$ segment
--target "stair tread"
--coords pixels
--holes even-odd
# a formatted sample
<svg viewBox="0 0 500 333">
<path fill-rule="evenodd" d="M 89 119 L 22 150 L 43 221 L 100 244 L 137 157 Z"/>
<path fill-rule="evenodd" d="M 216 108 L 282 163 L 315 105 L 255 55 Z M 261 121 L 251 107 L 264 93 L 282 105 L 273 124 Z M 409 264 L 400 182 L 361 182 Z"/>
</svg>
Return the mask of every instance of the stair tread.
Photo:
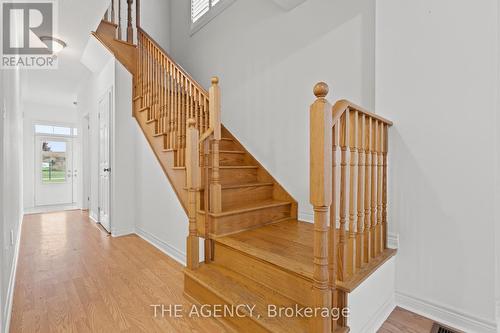
<svg viewBox="0 0 500 333">
<path fill-rule="evenodd" d="M 299 221 L 295 219 L 290 219 L 285 221 L 270 224 L 265 226 L 218 238 L 215 240 L 218 242 L 285 269 L 308 279 L 312 279 L 313 269 L 313 224 Z"/>
<path fill-rule="evenodd" d="M 284 316 L 268 317 L 268 305 L 275 305 L 279 307 L 294 307 L 296 303 L 271 289 L 237 273 L 212 263 L 210 264 L 202 264 L 197 270 L 184 270 L 187 275 L 217 295 L 229 304 L 235 305 L 240 304 L 255 305 L 252 319 L 256 321 L 270 331 L 275 332 L 307 332 L 308 326 L 307 318 L 293 317 L 289 318 Z"/>
<path fill-rule="evenodd" d="M 313 274 L 313 252 L 314 224 L 300 221 L 293 219 L 275 223 L 249 230 L 218 238 L 215 241 L 277 266 L 308 279 L 312 280 Z M 369 263 L 360 269 L 345 281 L 337 281 L 337 287 L 342 290 L 349 293 L 354 290 L 374 272 L 388 260 L 395 255 L 397 251 L 393 249 L 386 249 Z"/>
<path fill-rule="evenodd" d="M 261 209 L 277 207 L 290 204 L 292 203 L 288 201 L 272 200 L 265 200 L 261 201 L 240 204 L 236 206 L 229 207 L 221 213 L 210 213 L 210 215 L 214 217 L 218 217 L 237 214 L 252 211 Z M 204 210 L 199 212 L 204 213 Z"/>
</svg>

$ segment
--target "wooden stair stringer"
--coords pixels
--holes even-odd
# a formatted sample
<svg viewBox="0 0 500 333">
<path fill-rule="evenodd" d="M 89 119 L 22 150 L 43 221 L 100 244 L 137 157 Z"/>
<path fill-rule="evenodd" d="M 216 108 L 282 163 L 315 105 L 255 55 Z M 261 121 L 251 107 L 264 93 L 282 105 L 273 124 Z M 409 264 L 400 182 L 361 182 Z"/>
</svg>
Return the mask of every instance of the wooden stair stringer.
<svg viewBox="0 0 500 333">
<path fill-rule="evenodd" d="M 116 39 L 116 32 L 117 26 L 114 24 L 103 20 L 99 25 L 96 31 L 91 33 L 94 37 L 106 47 L 120 63 L 122 63 L 127 70 L 133 75 L 134 75 L 136 71 L 137 61 L 137 48 L 135 45 Z"/>
</svg>

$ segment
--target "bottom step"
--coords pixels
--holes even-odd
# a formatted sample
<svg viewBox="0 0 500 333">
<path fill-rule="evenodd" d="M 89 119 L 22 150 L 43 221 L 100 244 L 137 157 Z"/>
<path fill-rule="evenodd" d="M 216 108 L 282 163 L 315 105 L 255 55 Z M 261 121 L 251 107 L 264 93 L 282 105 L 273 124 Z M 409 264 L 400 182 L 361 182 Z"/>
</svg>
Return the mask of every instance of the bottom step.
<svg viewBox="0 0 500 333">
<path fill-rule="evenodd" d="M 285 333 L 298 332 L 308 332 L 309 319 L 296 316 L 289 317 L 285 315 L 279 316 L 273 316 L 277 311 L 273 311 L 274 307 L 295 309 L 296 303 L 289 299 L 262 285 L 234 272 L 213 264 L 202 264 L 196 271 L 185 269 L 185 293 L 201 304 L 222 305 L 242 305 L 239 313 L 244 314 L 243 318 L 237 315 L 224 317 L 237 332 L 281 332 Z"/>
</svg>

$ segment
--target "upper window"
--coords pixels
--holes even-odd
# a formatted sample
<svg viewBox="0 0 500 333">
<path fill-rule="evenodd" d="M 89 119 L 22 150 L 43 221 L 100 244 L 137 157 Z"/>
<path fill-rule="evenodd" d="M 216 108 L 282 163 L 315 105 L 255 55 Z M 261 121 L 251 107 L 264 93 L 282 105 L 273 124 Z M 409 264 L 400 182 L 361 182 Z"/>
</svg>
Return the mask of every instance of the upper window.
<svg viewBox="0 0 500 333">
<path fill-rule="evenodd" d="M 191 0 L 191 32 L 192 34 L 198 30 L 226 8 L 236 0 Z"/>
<path fill-rule="evenodd" d="M 35 133 L 38 134 L 58 135 L 67 136 L 76 136 L 78 135 L 77 130 L 77 128 L 76 128 L 57 126 L 39 124 L 35 124 Z"/>
<path fill-rule="evenodd" d="M 196 22 L 199 19 L 217 4 L 220 0 L 191 0 L 191 19 L 192 23 Z"/>
</svg>

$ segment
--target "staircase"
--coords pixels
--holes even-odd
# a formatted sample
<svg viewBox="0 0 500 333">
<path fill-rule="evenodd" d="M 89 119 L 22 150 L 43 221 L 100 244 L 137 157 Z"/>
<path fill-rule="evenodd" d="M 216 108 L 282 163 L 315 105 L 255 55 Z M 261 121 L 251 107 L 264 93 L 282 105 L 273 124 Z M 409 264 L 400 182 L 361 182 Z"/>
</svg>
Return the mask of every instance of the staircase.
<svg viewBox="0 0 500 333">
<path fill-rule="evenodd" d="M 121 18 L 116 19 L 114 8 L 118 0 L 114 0 L 94 35 L 133 74 L 133 114 L 170 182 L 189 219 L 189 234 L 187 238 L 187 267 L 185 271 L 185 294 L 199 304 L 228 305 L 236 313 L 221 319 L 228 331 L 245 332 L 348 332 L 348 315 L 343 311 L 348 305 L 348 294 L 395 254 L 395 250 L 388 249 L 386 238 L 387 219 L 386 208 L 388 128 L 392 123 L 347 101 L 340 101 L 332 107 L 325 98 L 329 88 L 323 83 L 315 87 L 316 100 L 311 107 L 311 200 L 315 213 L 315 224 L 297 220 L 297 202 L 247 150 L 221 122 L 220 93 L 219 80 L 214 77 L 208 92 L 184 71 L 138 24 L 133 36 L 131 7 L 132 1 L 127 1 L 127 42 L 120 39 L 123 29 Z M 199 262 L 199 237 L 204 239 L 204 262 Z M 136 1 L 136 12 L 140 13 L 140 4 Z M 322 309 L 327 309 L 327 315 L 320 315 Z"/>
</svg>

